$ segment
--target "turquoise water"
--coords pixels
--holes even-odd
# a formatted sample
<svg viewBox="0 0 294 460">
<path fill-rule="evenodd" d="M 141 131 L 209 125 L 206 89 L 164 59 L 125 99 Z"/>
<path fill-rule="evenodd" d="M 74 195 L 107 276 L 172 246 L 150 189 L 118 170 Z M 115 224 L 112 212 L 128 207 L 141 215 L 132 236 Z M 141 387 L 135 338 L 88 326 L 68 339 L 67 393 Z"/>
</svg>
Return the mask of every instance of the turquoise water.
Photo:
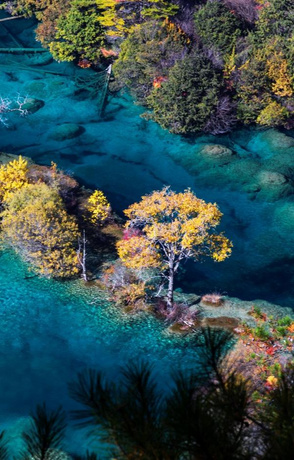
<svg viewBox="0 0 294 460">
<path fill-rule="evenodd" d="M 103 119 L 98 119 L 96 99 L 89 99 L 87 92 L 77 95 L 73 80 L 69 78 L 46 76 L 25 72 L 14 72 L 18 81 L 3 80 L 2 84 L 8 94 L 16 94 L 16 89 L 21 93 L 42 99 L 45 103 L 43 108 L 25 118 L 14 116 L 10 118 L 12 125 L 10 129 L 1 128 L 1 151 L 31 156 L 37 163 L 50 164 L 52 160 L 86 186 L 101 188 L 106 194 L 115 210 L 120 213 L 127 206 L 145 194 L 169 184 L 177 191 L 191 187 L 199 197 L 218 203 L 224 215 L 222 228 L 234 243 L 233 257 L 219 265 L 208 261 L 203 265 L 187 265 L 188 269 L 180 284 L 183 288 L 201 293 L 215 290 L 248 299 L 262 298 L 289 306 L 293 305 L 293 280 L 294 272 L 292 263 L 294 242 L 293 168 L 294 140 L 289 134 L 272 131 L 242 130 L 223 137 L 203 136 L 193 140 L 186 140 L 163 131 L 155 124 L 141 119 L 142 108 L 136 106 L 127 94 L 110 96 Z M 83 128 L 83 133 L 78 137 L 60 142 L 50 138 L 56 126 L 74 122 Z M 236 154 L 224 158 L 215 159 L 201 153 L 201 148 L 209 143 L 228 145 Z M 47 67 L 68 71 L 72 67 L 55 64 Z M 276 170 L 280 171 L 277 177 L 268 175 Z"/>
<path fill-rule="evenodd" d="M 191 187 L 199 197 L 218 203 L 224 214 L 222 228 L 234 244 L 233 256 L 224 263 L 186 264 L 177 284 L 187 291 L 201 293 L 217 291 L 246 299 L 262 298 L 290 307 L 294 306 L 293 280 L 294 214 L 293 192 L 294 174 L 294 144 L 293 133 L 274 130 L 242 129 L 222 137 L 200 136 L 195 139 L 184 139 L 170 134 L 140 117 L 144 109 L 135 105 L 128 94 L 110 94 L 103 118 L 98 117 L 97 98 L 91 98 L 88 92 L 77 87 L 75 77 L 77 71 L 72 65 L 49 62 L 39 66 L 34 57 L 5 55 L 0 66 L 0 96 L 13 97 L 19 94 L 44 101 L 41 109 L 23 118 L 11 113 L 8 117 L 10 128 L 0 127 L 0 151 L 30 156 L 39 164 L 50 164 L 52 160 L 86 186 L 102 188 L 118 213 L 142 195 L 167 184 L 178 191 Z M 67 396 L 66 383 L 73 378 L 76 372 L 86 366 L 93 366 L 104 370 L 111 376 L 116 376 L 118 367 L 131 358 L 145 357 L 154 362 L 160 384 L 166 381 L 169 370 L 177 366 L 192 367 L 195 362 L 195 357 L 185 341 L 169 337 L 158 322 L 151 318 L 125 318 L 102 300 L 99 292 L 84 288 L 80 281 L 65 283 L 42 280 L 31 276 L 17 259 L 7 252 L 0 257 L 1 341 L 0 426 L 9 426 L 12 434 L 23 426 L 33 405 L 45 399 L 53 406 L 62 403 L 69 409 L 72 405 Z M 30 46 L 39 46 L 34 43 L 30 22 L 14 21 L 13 27 L 18 39 Z M 81 127 L 77 137 L 61 141 L 53 140 L 56 126 L 72 123 Z M 221 144 L 231 150 L 221 156 L 213 156 L 204 148 L 212 144 Z M 68 441 L 72 450 L 79 449 L 80 439 L 70 431 Z M 9 38 L 0 29 L 0 39 L 10 46 Z M 78 69 L 79 74 L 91 76 L 91 72 Z"/>
<path fill-rule="evenodd" d="M 130 360 L 136 360 L 143 357 L 153 363 L 159 384 L 163 387 L 168 384 L 170 370 L 181 366 L 191 368 L 195 362 L 195 353 L 187 347 L 189 340 L 172 338 L 163 328 L 161 323 L 149 316 L 133 317 L 125 317 L 103 300 L 98 290 L 84 288 L 81 281 L 61 283 L 35 278 L 11 253 L 3 253 L 1 257 L 1 271 L 0 316 L 1 320 L 0 353 L 0 392 L 0 428 L 8 429 L 9 436 L 15 436 L 28 421 L 27 417 L 36 403 L 46 400 L 50 407 L 56 407 L 61 404 L 67 409 L 73 409 L 73 404 L 67 396 L 67 383 L 73 379 L 78 371 L 91 367 L 104 370 L 109 377 L 115 378 L 120 367 Z M 90 441 L 86 440 L 78 432 L 74 432 L 70 428 L 66 448 L 73 452 L 93 447 Z M 18 444 L 13 443 L 13 448 L 17 450 Z"/>
</svg>

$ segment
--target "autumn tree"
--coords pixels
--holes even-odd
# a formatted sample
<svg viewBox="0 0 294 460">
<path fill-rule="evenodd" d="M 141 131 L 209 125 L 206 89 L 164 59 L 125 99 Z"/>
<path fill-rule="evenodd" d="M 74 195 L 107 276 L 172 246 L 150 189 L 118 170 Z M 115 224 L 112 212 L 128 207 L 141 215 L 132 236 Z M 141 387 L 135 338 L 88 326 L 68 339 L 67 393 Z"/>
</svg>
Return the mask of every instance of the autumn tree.
<svg viewBox="0 0 294 460">
<path fill-rule="evenodd" d="M 267 62 L 267 73 L 272 82 L 272 91 L 275 96 L 282 97 L 291 97 L 293 94 L 293 81 L 294 77 L 290 75 L 288 63 L 284 56 L 283 56 L 282 52 L 273 52 Z"/>
<path fill-rule="evenodd" d="M 284 54 L 279 50 L 280 44 L 277 40 L 270 45 L 268 44 L 263 47 L 258 47 L 254 44 L 247 60 L 237 71 L 238 75 L 238 80 L 236 84 L 238 104 L 238 114 L 240 119 L 246 123 L 256 122 L 259 124 L 269 126 L 277 126 L 285 124 L 293 115 L 292 105 L 293 103 L 293 77 L 287 60 Z"/>
<path fill-rule="evenodd" d="M 56 190 L 43 183 L 35 183 L 21 188 L 6 199 L 5 208 L 2 214 L 2 230 L 4 241 L 16 251 L 23 259 L 32 264 L 33 268 L 40 274 L 47 277 L 70 277 L 78 272 L 76 250 L 75 246 L 78 239 L 78 227 L 74 217 L 68 215 L 61 198 Z"/>
<path fill-rule="evenodd" d="M 178 12 L 179 8 L 176 4 L 169 0 L 131 0 L 134 6 L 136 6 L 139 11 L 142 18 L 161 19 L 174 16 Z"/>
<path fill-rule="evenodd" d="M 197 261 L 205 257 L 210 257 L 217 262 L 221 262 L 231 254 L 232 243 L 222 234 L 214 231 L 220 222 L 222 215 L 216 204 L 208 203 L 196 197 L 193 192 L 189 189 L 182 193 L 176 193 L 167 187 L 148 195 L 143 196 L 141 201 L 132 205 L 123 212 L 129 220 L 126 224 L 126 228 L 135 230 L 131 238 L 121 240 L 117 244 L 118 255 L 126 266 L 133 269 L 156 267 L 161 271 L 163 279 L 168 282 L 167 307 L 173 308 L 174 278 L 182 261 L 192 258 Z"/>
<path fill-rule="evenodd" d="M 99 190 L 95 190 L 88 199 L 87 206 L 87 210 L 90 216 L 90 220 L 92 224 L 96 225 L 100 225 L 109 217 L 111 209 L 110 205 L 108 201 L 103 192 Z"/>
<path fill-rule="evenodd" d="M 28 162 L 19 155 L 19 158 L 12 161 L 6 164 L 1 165 L 0 170 L 0 201 L 2 202 L 6 200 L 11 197 L 13 193 L 20 189 L 24 186 L 28 184 Z"/>
</svg>

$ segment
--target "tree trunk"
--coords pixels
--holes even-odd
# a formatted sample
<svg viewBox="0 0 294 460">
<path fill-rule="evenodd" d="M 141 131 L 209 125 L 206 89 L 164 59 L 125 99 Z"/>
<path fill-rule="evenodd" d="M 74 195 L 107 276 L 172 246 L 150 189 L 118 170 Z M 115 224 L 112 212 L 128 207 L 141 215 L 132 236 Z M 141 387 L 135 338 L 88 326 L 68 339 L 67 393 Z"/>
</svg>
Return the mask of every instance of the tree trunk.
<svg viewBox="0 0 294 460">
<path fill-rule="evenodd" d="M 169 267 L 168 284 L 167 304 L 168 309 L 172 309 L 173 307 L 173 302 L 174 284 L 174 270 L 173 263 L 171 263 Z"/>
<path fill-rule="evenodd" d="M 78 243 L 77 258 L 80 265 L 82 269 L 82 277 L 86 283 L 88 281 L 86 267 L 86 243 L 85 230 L 83 230 L 83 237 L 82 242 L 79 237 Z"/>
<path fill-rule="evenodd" d="M 82 275 L 85 282 L 87 282 L 88 281 L 86 269 L 86 243 L 85 230 L 83 230 L 83 248 L 82 265 Z"/>
</svg>

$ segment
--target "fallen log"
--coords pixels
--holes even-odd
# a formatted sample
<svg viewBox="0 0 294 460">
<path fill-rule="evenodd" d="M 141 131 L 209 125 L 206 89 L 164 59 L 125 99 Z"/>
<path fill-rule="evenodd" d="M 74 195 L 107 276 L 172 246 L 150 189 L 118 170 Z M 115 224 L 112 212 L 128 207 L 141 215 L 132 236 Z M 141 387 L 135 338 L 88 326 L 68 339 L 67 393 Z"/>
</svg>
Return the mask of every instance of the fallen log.
<svg viewBox="0 0 294 460">
<path fill-rule="evenodd" d="M 4 22 L 6 21 L 22 18 L 26 16 L 22 15 L 19 15 L 17 16 L 9 17 L 0 19 L 0 22 Z"/>
<path fill-rule="evenodd" d="M 48 53 L 48 50 L 41 48 L 23 48 L 19 47 L 21 48 L 0 48 L 0 53 L 7 54 L 16 54 L 35 53 Z"/>
</svg>

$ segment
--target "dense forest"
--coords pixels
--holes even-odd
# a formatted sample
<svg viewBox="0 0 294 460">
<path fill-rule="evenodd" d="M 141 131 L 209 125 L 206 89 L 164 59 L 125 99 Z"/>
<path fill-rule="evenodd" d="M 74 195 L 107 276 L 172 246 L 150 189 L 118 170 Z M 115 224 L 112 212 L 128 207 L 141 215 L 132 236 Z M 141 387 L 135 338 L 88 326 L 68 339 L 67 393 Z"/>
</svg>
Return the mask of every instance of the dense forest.
<svg viewBox="0 0 294 460">
<path fill-rule="evenodd" d="M 294 54 L 293 49 L 294 8 L 292 0 L 152 0 L 70 0 L 16 0 L 2 3 L 2 8 L 14 15 L 35 16 L 39 22 L 35 38 L 48 48 L 57 61 L 73 61 L 83 67 L 95 67 L 114 62 L 115 88 L 127 87 L 139 102 L 147 108 L 145 116 L 154 120 L 173 133 L 189 134 L 201 131 L 217 134 L 229 132 L 236 124 L 293 127 Z"/>
</svg>

